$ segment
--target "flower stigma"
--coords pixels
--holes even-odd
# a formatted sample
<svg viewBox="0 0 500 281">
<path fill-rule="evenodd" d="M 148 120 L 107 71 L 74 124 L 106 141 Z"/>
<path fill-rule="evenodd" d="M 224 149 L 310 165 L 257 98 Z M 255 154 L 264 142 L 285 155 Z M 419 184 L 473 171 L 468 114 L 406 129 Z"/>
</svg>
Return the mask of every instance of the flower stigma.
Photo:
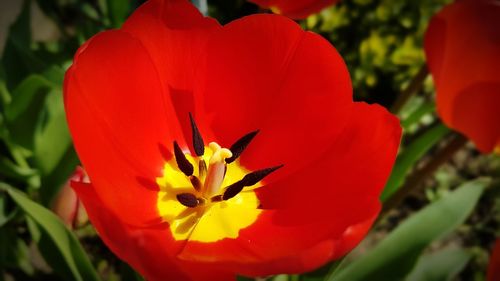
<svg viewBox="0 0 500 281">
<path fill-rule="evenodd" d="M 225 148 L 221 148 L 221 146 L 214 142 L 210 142 L 209 147 L 213 153 L 209 161 L 209 167 L 207 176 L 204 187 L 205 193 L 207 196 L 215 195 L 219 192 L 227 169 L 225 159 L 232 157 L 232 153 L 229 149 Z"/>
</svg>

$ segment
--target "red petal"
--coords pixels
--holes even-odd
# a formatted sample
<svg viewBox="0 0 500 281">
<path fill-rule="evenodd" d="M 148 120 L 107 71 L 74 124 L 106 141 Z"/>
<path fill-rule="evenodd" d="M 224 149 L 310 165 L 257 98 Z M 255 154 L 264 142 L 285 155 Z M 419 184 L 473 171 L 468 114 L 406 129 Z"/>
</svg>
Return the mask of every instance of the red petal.
<svg viewBox="0 0 500 281">
<path fill-rule="evenodd" d="M 436 83 L 438 111 L 444 122 L 449 126 L 463 133 L 473 140 L 481 151 L 490 152 L 500 144 L 500 111 L 497 110 L 500 103 L 500 79 L 498 75 L 497 67 L 500 63 L 500 28 L 500 7 L 496 1 L 484 0 L 477 1 L 465 0 L 455 2 L 446 7 L 432 19 L 425 37 L 425 49 L 430 70 Z"/>
<path fill-rule="evenodd" d="M 121 217 L 117 216 L 110 210 L 105 207 L 105 203 L 101 201 L 93 186 L 89 184 L 73 182 L 73 186 L 83 204 L 88 211 L 89 217 L 104 243 L 121 259 L 128 263 L 148 280 L 153 281 L 174 280 L 179 281 L 216 280 L 225 281 L 234 280 L 234 274 L 216 268 L 205 264 L 181 261 L 176 258 L 176 253 L 182 248 L 182 242 L 173 241 L 168 227 L 162 228 L 136 228 L 128 225 L 122 222 Z"/>
<path fill-rule="evenodd" d="M 500 280 L 500 239 L 496 239 L 498 240 L 496 241 L 490 257 L 489 266 L 488 265 L 487 279 L 489 281 L 496 281 Z"/>
<path fill-rule="evenodd" d="M 191 90 L 193 86 L 193 76 L 200 61 L 205 59 L 206 53 L 205 46 L 207 38 L 215 31 L 219 30 L 220 26 L 214 19 L 203 17 L 193 5 L 184 0 L 155 0 L 147 2 L 137 9 L 124 25 L 122 29 L 140 41 L 149 54 L 163 80 L 165 87 L 183 90 Z"/>
<path fill-rule="evenodd" d="M 203 105 L 206 120 L 210 120 L 211 127 L 220 144 L 227 147 L 243 135 L 259 128 L 261 130 L 241 157 L 241 163 L 251 171 L 280 164 L 286 165 L 278 174 L 291 173 L 307 165 L 326 150 L 333 139 L 342 131 L 352 108 L 352 90 L 348 71 L 341 57 L 329 43 L 318 35 L 301 30 L 295 22 L 277 15 L 254 15 L 235 21 L 223 27 L 222 31 L 211 37 L 207 51 L 209 56 L 206 70 L 200 72 L 199 100 Z"/>
<path fill-rule="evenodd" d="M 184 0 L 154 0 L 147 2 L 134 12 L 124 25 L 123 30 L 129 33 L 140 41 L 150 56 L 159 74 L 165 92 L 169 92 L 168 102 L 173 104 L 172 110 L 176 115 L 175 120 L 169 120 L 170 125 L 180 126 L 187 141 L 178 140 L 182 146 L 191 146 L 191 132 L 188 113 L 195 113 L 193 87 L 195 80 L 194 75 L 200 63 L 205 61 L 206 51 L 206 42 L 212 33 L 220 29 L 220 25 L 214 19 L 203 17 L 193 5 Z M 197 118 L 198 125 L 205 138 L 211 136 L 208 130 L 203 131 L 206 127 L 202 118 Z"/>
<path fill-rule="evenodd" d="M 323 153 L 321 158 L 315 160 L 313 164 L 290 176 L 269 184 L 257 190 L 260 201 L 264 208 L 291 208 L 295 206 L 311 208 L 313 210 L 322 209 L 326 206 L 339 204 L 341 200 L 347 200 L 355 205 L 360 196 L 370 196 L 378 198 L 392 169 L 398 149 L 401 136 L 401 128 L 397 118 L 378 105 L 368 105 L 364 103 L 355 103 L 353 114 L 349 122 L 340 136 L 330 144 L 327 151 Z"/>
<path fill-rule="evenodd" d="M 463 133 L 473 140 L 478 149 L 484 153 L 492 152 L 496 147 L 500 148 L 500 115 L 499 111 L 500 103 L 500 80 L 496 83 L 477 83 L 465 89 L 456 96 L 451 106 L 453 109 L 450 124 L 455 128 Z"/>
<path fill-rule="evenodd" d="M 146 52 L 139 42 L 122 31 L 110 31 L 98 34 L 81 47 L 77 54 L 73 65 L 67 73 L 65 81 L 65 104 L 68 122 L 76 149 L 84 166 L 103 201 L 126 221 L 130 223 L 141 224 L 158 218 L 156 203 L 155 178 L 161 175 L 164 162 L 160 147 L 171 146 L 174 132 L 167 126 L 167 120 L 172 113 L 165 110 L 163 100 L 164 95 L 158 75 Z"/>
<path fill-rule="evenodd" d="M 341 0 L 292 0 L 294 1 L 286 0 L 249 0 L 265 8 L 270 8 L 277 9 L 279 13 L 288 17 L 296 19 L 303 19 L 307 17 L 312 14 L 318 13 L 323 9 L 340 1 Z"/>
<path fill-rule="evenodd" d="M 334 250 L 331 255 L 330 259 L 333 260 L 338 259 L 349 253 L 352 250 L 363 240 L 368 233 L 372 226 L 378 214 L 376 215 L 348 228 L 343 234 L 341 238 L 333 241 L 335 244 Z"/>
<path fill-rule="evenodd" d="M 278 273 L 297 274 L 311 271 L 319 267 L 332 260 L 340 258 L 352 250 L 363 239 L 370 229 L 372 224 L 376 217 L 376 215 L 356 225 L 351 226 L 345 230 L 341 237 L 337 237 L 320 242 L 300 253 L 282 258 L 258 263 L 249 263 L 245 264 L 231 265 L 234 268 L 241 274 L 247 276 L 266 276 Z"/>
</svg>

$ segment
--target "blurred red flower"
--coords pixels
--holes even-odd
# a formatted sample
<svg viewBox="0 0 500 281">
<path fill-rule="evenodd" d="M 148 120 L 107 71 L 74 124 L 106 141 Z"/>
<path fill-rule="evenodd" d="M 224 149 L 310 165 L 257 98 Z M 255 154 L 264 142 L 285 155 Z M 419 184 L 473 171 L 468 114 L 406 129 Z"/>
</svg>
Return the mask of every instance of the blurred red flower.
<svg viewBox="0 0 500 281">
<path fill-rule="evenodd" d="M 488 0 L 461 0 L 450 4 L 432 18 L 425 37 L 425 50 L 429 68 L 433 76 L 437 91 L 437 99 L 438 113 L 446 124 L 469 137 L 481 152 L 490 152 L 500 146 L 500 76 L 497 69 L 500 64 L 500 5 L 498 1 Z"/>
<path fill-rule="evenodd" d="M 85 182 L 89 182 L 87 176 L 85 172 L 81 167 L 77 167 L 74 172 L 68 180 L 59 191 L 51 205 L 51 209 L 64 223 L 67 227 L 71 229 L 79 226 L 85 224 L 88 220 L 87 214 L 84 207 L 82 205 L 75 192 L 71 187 L 71 181 Z"/>
<path fill-rule="evenodd" d="M 75 146 L 92 184 L 77 183 L 73 185 L 89 214 L 90 219 L 106 244 L 122 259 L 126 261 L 149 280 L 234 280 L 235 275 L 262 276 L 279 273 L 298 273 L 311 270 L 350 251 L 365 235 L 380 210 L 379 196 L 393 165 L 402 132 L 398 120 L 379 106 L 353 102 L 350 78 L 342 58 L 328 42 L 316 34 L 304 31 L 293 21 L 278 15 L 258 15 L 246 17 L 221 27 L 214 19 L 204 17 L 185 0 L 156 1 L 145 2 L 127 21 L 121 29 L 103 32 L 93 37 L 78 50 L 73 64 L 66 73 L 64 94 L 68 122 Z"/>
<path fill-rule="evenodd" d="M 311 15 L 319 12 L 323 9 L 336 3 L 341 0 L 249 0 L 264 8 L 270 8 L 274 12 L 295 19 L 303 19 Z"/>
<path fill-rule="evenodd" d="M 500 239 L 497 239 L 497 240 L 493 248 L 490 258 L 487 274 L 487 281 L 500 281 Z"/>
</svg>

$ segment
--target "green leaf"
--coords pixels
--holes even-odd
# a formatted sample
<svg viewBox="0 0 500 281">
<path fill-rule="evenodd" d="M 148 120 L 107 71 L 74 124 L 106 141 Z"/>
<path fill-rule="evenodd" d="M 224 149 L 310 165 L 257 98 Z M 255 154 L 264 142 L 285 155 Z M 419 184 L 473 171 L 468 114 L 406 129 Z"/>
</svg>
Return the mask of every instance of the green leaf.
<svg viewBox="0 0 500 281">
<path fill-rule="evenodd" d="M 7 200 L 6 195 L 3 194 L 5 193 L 0 193 L 0 229 L 13 218 L 16 214 L 17 209 L 10 210 L 7 205 Z"/>
<path fill-rule="evenodd" d="M 331 281 L 355 281 L 368 280 L 373 281 L 402 280 L 412 269 L 421 253 L 430 243 L 447 235 L 464 222 L 476 205 L 483 191 L 490 181 L 486 179 L 479 179 L 463 184 L 460 188 L 431 204 L 402 223 L 381 242 L 364 256 L 345 267 L 336 274 L 327 279 Z"/>
<path fill-rule="evenodd" d="M 6 124 L 10 134 L 10 138 L 16 143 L 28 149 L 33 149 L 34 143 L 34 133 L 36 129 L 40 115 L 44 107 L 46 95 L 49 91 L 57 86 L 41 75 L 32 75 L 24 79 L 12 93 L 12 100 L 5 110 Z"/>
<path fill-rule="evenodd" d="M 68 151 L 71 145 L 71 139 L 66 122 L 62 95 L 62 91 L 60 86 L 64 72 L 59 67 L 51 67 L 42 75 L 32 75 L 25 79 L 13 92 L 13 99 L 6 109 L 5 115 L 10 138 L 13 142 L 18 144 L 29 150 L 33 150 L 36 166 L 40 171 L 42 175 L 50 175 L 59 164 Z"/>
<path fill-rule="evenodd" d="M 126 18 L 129 14 L 131 9 L 130 1 L 116 0 L 106 0 L 107 4 L 107 8 L 108 16 L 112 25 L 112 27 L 117 28 L 121 27 Z"/>
<path fill-rule="evenodd" d="M 42 76 L 52 83 L 52 85 L 53 85 L 59 89 L 62 89 L 62 84 L 63 86 L 64 80 L 65 70 L 61 67 L 57 65 L 50 65 L 42 74 Z M 67 62 L 71 64 L 71 61 Z"/>
<path fill-rule="evenodd" d="M 41 91 L 57 87 L 58 86 L 52 83 L 44 77 L 40 75 L 34 74 L 36 75 L 30 75 L 19 84 L 12 93 L 12 100 L 6 109 L 5 114 L 7 121 L 11 122 L 21 117 L 19 116 L 27 111 L 36 95 Z"/>
<path fill-rule="evenodd" d="M 271 280 L 274 281 L 291 281 L 290 279 L 291 276 L 285 274 L 282 274 L 274 276 Z"/>
<path fill-rule="evenodd" d="M 75 236 L 72 234 L 54 214 L 45 208 L 29 199 L 20 192 L 10 187 L 4 187 L 10 196 L 25 213 L 32 219 L 33 219 L 42 232 L 42 237 L 49 239 L 54 246 L 48 250 L 56 252 L 61 258 L 59 266 L 64 266 L 71 275 L 70 279 L 66 280 L 88 281 L 99 280 L 97 275 L 89 260 Z M 61 277 L 66 277 L 63 273 Z M 40 241 L 44 241 L 41 237 Z"/>
<path fill-rule="evenodd" d="M 38 122 L 34 137 L 34 155 L 37 166 L 43 175 L 47 175 L 52 172 L 64 156 L 71 144 L 71 137 L 66 123 L 65 114 L 62 97 L 62 91 L 58 89 L 54 89 L 46 96 L 46 103 Z"/>
<path fill-rule="evenodd" d="M 70 145 L 62 158 L 54 169 L 51 173 L 41 178 L 41 188 L 40 197 L 42 205 L 48 206 L 52 201 L 59 191 L 67 181 L 72 174 L 79 163 L 78 157 L 72 145 Z"/>
<path fill-rule="evenodd" d="M 1 156 L 0 157 L 0 174 L 3 176 L 11 177 L 15 179 L 21 180 L 25 180 L 26 178 L 35 176 L 37 175 L 37 171 L 28 167 L 21 167 L 12 162 L 11 160 L 5 157 Z"/>
<path fill-rule="evenodd" d="M 410 129 L 410 128 L 421 120 L 423 116 L 424 116 L 435 111 L 435 105 L 432 103 L 424 103 L 421 105 L 407 117 L 402 120 L 401 124 L 405 131 Z"/>
<path fill-rule="evenodd" d="M 418 161 L 436 144 L 450 131 L 447 127 L 440 123 L 431 128 L 408 145 L 404 149 L 400 154 L 397 159 L 392 172 L 381 196 L 381 200 L 384 202 L 395 192 L 402 186 L 407 175 L 415 164 Z"/>
<path fill-rule="evenodd" d="M 470 260 L 472 256 L 469 252 L 460 248 L 450 247 L 438 252 L 421 256 L 416 266 L 406 279 L 406 281 L 449 281 L 456 277 L 464 268 Z"/>
<path fill-rule="evenodd" d="M 10 103 L 11 101 L 11 95 L 8 89 L 7 88 L 6 82 L 4 78 L 5 77 L 0 77 L 0 109 L 4 109 L 6 105 Z M 0 69 L 0 73 L 4 73 L 3 72 L 3 68 L 0 61 L 0 66 L 2 69 Z"/>
<path fill-rule="evenodd" d="M 70 269 L 66 264 L 62 255 L 60 251 L 54 251 L 53 249 L 57 248 L 57 246 L 48 234 L 41 229 L 35 221 L 32 218 L 28 217 L 26 219 L 29 232 L 30 232 L 32 240 L 37 246 L 39 252 L 43 258 L 44 262 L 50 265 L 51 269 L 55 272 L 64 280 L 74 280 L 73 275 Z"/>
<path fill-rule="evenodd" d="M 338 270 L 345 260 L 345 258 L 342 258 L 328 263 L 317 269 L 311 272 L 309 272 L 299 275 L 291 275 L 290 277 L 290 281 L 323 281 L 325 276 L 327 276 L 331 275 Z"/>
</svg>

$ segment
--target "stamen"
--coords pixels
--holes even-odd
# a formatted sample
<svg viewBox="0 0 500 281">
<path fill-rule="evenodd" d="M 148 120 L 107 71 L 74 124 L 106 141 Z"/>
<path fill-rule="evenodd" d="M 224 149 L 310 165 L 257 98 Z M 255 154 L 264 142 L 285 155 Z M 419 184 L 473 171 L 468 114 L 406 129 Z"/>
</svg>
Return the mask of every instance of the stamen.
<svg viewBox="0 0 500 281">
<path fill-rule="evenodd" d="M 276 166 L 259 170 L 246 175 L 245 176 L 242 180 L 244 182 L 245 186 L 251 186 L 257 183 L 270 174 L 275 171 L 283 167 L 284 165 L 282 164 L 277 166 Z"/>
<path fill-rule="evenodd" d="M 209 166 L 207 175 L 205 181 L 205 194 L 210 195 L 218 193 L 224 179 L 225 172 L 226 166 L 225 159 L 232 156 L 231 151 L 225 148 L 221 148 L 217 143 L 213 142 L 209 144 L 209 146 L 213 153 L 209 161 Z"/>
<path fill-rule="evenodd" d="M 229 164 L 236 160 L 246 148 L 257 134 L 260 130 L 256 130 L 245 135 L 236 141 L 230 148 L 231 152 L 234 153 L 232 157 L 226 159 L 226 163 Z"/>
<path fill-rule="evenodd" d="M 250 186 L 254 185 L 271 173 L 284 166 L 285 165 L 280 165 L 273 167 L 264 169 L 253 172 L 244 176 L 242 180 L 234 183 L 227 187 L 226 188 L 222 196 L 222 199 L 225 200 L 232 198 L 241 192 L 245 186 Z"/>
<path fill-rule="evenodd" d="M 211 203 L 212 202 L 219 202 L 223 200 L 222 195 L 217 195 L 210 198 Z"/>
<path fill-rule="evenodd" d="M 198 164 L 199 166 L 199 178 L 203 180 L 204 180 L 207 172 L 207 167 L 206 162 L 202 159 L 200 159 Z"/>
<path fill-rule="evenodd" d="M 197 156 L 202 156 L 204 153 L 204 142 L 200 132 L 191 113 L 189 113 L 189 115 L 192 131 L 192 137 L 193 145 L 195 152 Z"/>
<path fill-rule="evenodd" d="M 181 149 L 176 141 L 174 141 L 174 152 L 176 160 L 178 167 L 186 176 L 190 176 L 193 174 L 194 170 L 193 166 L 188 160 Z"/>
<path fill-rule="evenodd" d="M 224 200 L 227 200 L 232 198 L 241 192 L 245 186 L 243 182 L 243 180 L 237 181 L 239 182 L 234 183 L 227 187 L 222 196 L 223 201 Z"/>
<path fill-rule="evenodd" d="M 200 191 L 202 186 L 202 184 L 198 177 L 197 177 L 193 175 L 191 177 L 190 175 L 190 180 L 192 184 L 192 185 L 196 191 Z"/>
<path fill-rule="evenodd" d="M 193 208 L 197 206 L 199 204 L 199 200 L 198 199 L 194 194 L 188 193 L 183 193 L 176 195 L 177 200 L 183 205 L 187 207 Z"/>
</svg>

